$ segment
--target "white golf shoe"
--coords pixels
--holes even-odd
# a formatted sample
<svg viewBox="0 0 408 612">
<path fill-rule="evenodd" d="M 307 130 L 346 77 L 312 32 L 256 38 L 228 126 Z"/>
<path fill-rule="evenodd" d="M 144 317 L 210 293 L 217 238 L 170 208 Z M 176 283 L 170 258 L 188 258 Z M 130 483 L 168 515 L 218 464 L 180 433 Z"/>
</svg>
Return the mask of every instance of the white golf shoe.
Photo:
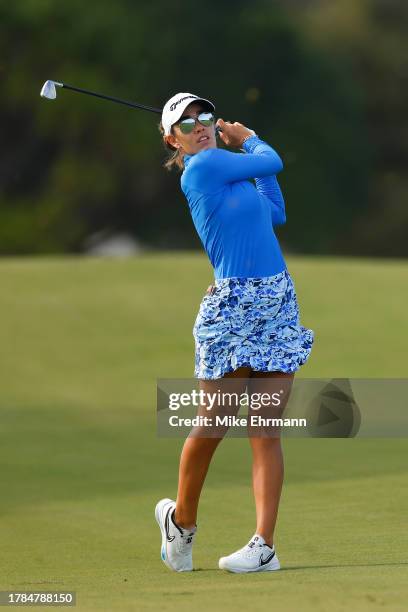
<svg viewBox="0 0 408 612">
<path fill-rule="evenodd" d="M 228 556 L 219 558 L 219 568 L 225 570 L 236 573 L 260 572 L 267 571 L 274 571 L 280 569 L 280 564 L 276 554 L 274 546 L 272 548 L 266 544 L 262 536 L 255 534 L 246 546 Z"/>
<path fill-rule="evenodd" d="M 172 570 L 179 572 L 193 570 L 192 553 L 193 540 L 198 526 L 191 529 L 185 529 L 177 525 L 174 521 L 174 513 L 176 506 L 175 501 L 165 498 L 158 502 L 155 509 L 155 518 L 160 528 L 162 537 L 161 554 L 161 558 L 166 565 Z"/>
</svg>

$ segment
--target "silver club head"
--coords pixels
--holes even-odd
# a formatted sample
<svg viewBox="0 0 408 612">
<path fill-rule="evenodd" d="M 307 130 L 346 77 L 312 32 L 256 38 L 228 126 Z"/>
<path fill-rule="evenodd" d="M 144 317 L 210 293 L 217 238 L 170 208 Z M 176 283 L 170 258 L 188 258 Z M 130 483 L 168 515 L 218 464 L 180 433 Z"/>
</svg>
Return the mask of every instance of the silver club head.
<svg viewBox="0 0 408 612">
<path fill-rule="evenodd" d="M 63 87 L 63 84 L 61 83 L 50 80 L 47 80 L 44 84 L 40 93 L 40 96 L 46 98 L 51 99 L 55 99 L 56 97 L 56 86 L 61 87 Z"/>
</svg>

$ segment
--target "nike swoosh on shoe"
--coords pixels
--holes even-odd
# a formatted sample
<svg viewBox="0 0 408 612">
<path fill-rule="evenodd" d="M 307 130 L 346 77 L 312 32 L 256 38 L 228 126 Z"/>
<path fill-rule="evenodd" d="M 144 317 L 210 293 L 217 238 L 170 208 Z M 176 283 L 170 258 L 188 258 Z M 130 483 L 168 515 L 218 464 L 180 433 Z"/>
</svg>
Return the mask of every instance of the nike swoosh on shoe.
<svg viewBox="0 0 408 612">
<path fill-rule="evenodd" d="M 275 551 L 273 551 L 265 560 L 263 557 L 263 555 L 261 555 L 260 560 L 260 566 L 266 565 L 268 563 L 272 560 L 275 555 Z"/>
<path fill-rule="evenodd" d="M 171 536 L 169 532 L 169 516 L 172 509 L 171 507 L 170 507 L 167 512 L 165 520 L 165 524 L 166 538 L 168 542 L 172 542 L 175 538 L 175 536 Z"/>
</svg>

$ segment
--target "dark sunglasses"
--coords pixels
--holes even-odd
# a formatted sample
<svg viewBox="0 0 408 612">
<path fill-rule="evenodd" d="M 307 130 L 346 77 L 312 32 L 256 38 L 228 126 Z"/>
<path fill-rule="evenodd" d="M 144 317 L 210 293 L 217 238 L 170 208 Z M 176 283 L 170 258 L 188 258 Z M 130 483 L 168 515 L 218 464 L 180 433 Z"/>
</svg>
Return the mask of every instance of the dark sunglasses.
<svg viewBox="0 0 408 612">
<path fill-rule="evenodd" d="M 204 126 L 207 127 L 214 125 L 215 119 L 214 115 L 210 112 L 200 112 L 196 118 L 192 117 L 185 117 L 180 119 L 176 124 L 180 129 L 183 134 L 190 134 L 195 127 L 197 121 Z"/>
</svg>

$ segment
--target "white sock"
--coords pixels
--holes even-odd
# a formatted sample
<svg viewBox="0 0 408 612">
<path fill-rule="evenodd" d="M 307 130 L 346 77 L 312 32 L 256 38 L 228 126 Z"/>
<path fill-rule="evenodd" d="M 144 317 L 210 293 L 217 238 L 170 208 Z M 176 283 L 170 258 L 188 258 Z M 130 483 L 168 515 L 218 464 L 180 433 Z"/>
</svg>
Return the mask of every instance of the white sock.
<svg viewBox="0 0 408 612">
<path fill-rule="evenodd" d="M 251 542 L 255 541 L 255 544 L 258 545 L 265 545 L 272 549 L 273 549 L 273 544 L 271 548 L 269 545 L 267 545 L 264 539 L 260 534 L 256 533 L 255 533 L 253 537 L 251 538 Z M 257 540 L 254 539 L 257 538 Z"/>
<path fill-rule="evenodd" d="M 263 537 L 260 535 L 256 533 L 255 533 L 250 540 L 249 545 L 257 546 L 260 545 L 264 545 L 265 542 Z"/>
</svg>

